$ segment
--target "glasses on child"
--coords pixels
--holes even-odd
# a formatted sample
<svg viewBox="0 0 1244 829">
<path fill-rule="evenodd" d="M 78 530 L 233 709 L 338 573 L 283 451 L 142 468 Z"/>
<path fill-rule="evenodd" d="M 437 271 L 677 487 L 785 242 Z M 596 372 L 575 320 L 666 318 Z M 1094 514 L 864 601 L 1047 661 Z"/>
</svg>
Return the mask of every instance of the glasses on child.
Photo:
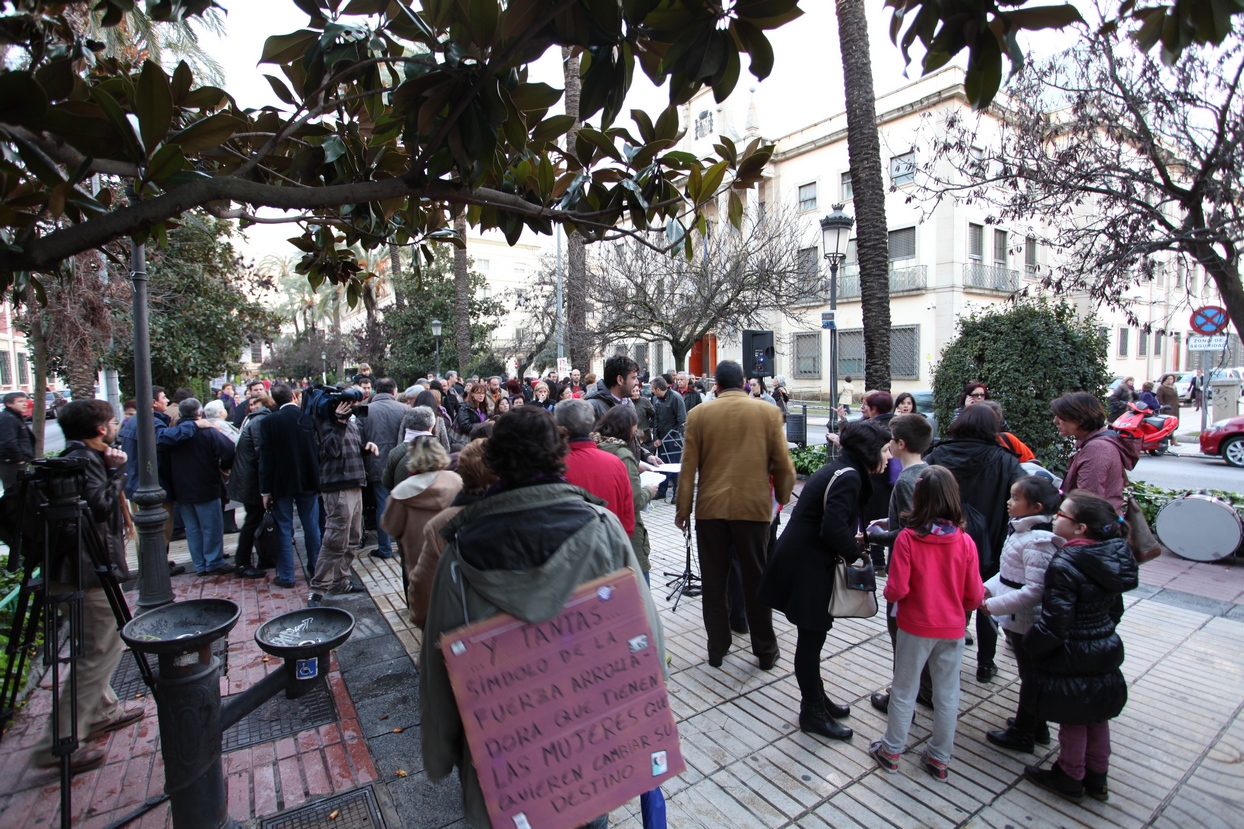
<svg viewBox="0 0 1244 829">
<path fill-rule="evenodd" d="M 1060 510 L 1056 511 L 1056 516 L 1064 518 L 1074 523 L 1079 523 L 1076 518 Z"/>
</svg>

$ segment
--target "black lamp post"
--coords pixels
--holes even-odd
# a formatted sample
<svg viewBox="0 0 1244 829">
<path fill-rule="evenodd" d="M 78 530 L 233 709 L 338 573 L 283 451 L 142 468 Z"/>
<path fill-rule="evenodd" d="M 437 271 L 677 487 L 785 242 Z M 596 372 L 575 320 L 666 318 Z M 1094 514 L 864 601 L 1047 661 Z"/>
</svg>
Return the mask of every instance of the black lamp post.
<svg viewBox="0 0 1244 829">
<path fill-rule="evenodd" d="M 326 351 L 321 351 L 322 369 L 322 384 L 326 384 L 326 364 L 327 356 Z"/>
<path fill-rule="evenodd" d="M 438 379 L 441 375 L 440 351 L 442 331 L 442 322 L 438 319 L 431 319 L 431 327 L 435 342 L 436 358 L 436 375 Z"/>
<path fill-rule="evenodd" d="M 830 385 L 835 405 L 838 397 L 837 337 L 838 333 L 836 317 L 838 267 L 845 258 L 855 218 L 843 213 L 843 204 L 833 204 L 831 213 L 820 221 L 823 237 L 823 254 L 829 265 L 830 273 Z"/>
</svg>

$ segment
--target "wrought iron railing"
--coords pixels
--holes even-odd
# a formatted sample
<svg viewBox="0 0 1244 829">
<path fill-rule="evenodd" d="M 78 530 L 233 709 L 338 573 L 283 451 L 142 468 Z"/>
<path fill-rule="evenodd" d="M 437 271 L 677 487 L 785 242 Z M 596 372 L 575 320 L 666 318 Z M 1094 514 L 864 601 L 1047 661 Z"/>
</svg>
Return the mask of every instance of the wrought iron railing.
<svg viewBox="0 0 1244 829">
<path fill-rule="evenodd" d="M 964 264 L 964 289 L 977 289 L 1012 293 L 1020 289 L 1020 274 L 1018 270 L 998 265 L 987 265 L 981 262 L 969 262 Z"/>
<path fill-rule="evenodd" d="M 913 291 L 924 291 L 927 287 L 927 265 L 915 265 L 903 267 L 891 267 L 889 274 L 889 289 L 892 294 Z M 850 263 L 844 267 L 838 283 L 838 299 L 845 301 L 855 300 L 861 298 L 861 287 L 858 263 Z M 828 299 L 828 289 L 824 296 Z"/>
</svg>

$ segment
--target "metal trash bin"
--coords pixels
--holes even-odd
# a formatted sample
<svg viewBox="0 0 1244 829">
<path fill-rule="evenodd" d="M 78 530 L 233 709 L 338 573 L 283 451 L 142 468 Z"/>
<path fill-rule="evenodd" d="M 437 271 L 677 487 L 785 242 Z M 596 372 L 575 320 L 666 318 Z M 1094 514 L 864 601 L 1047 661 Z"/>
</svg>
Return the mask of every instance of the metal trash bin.
<svg viewBox="0 0 1244 829">
<path fill-rule="evenodd" d="M 807 444 L 807 421 L 806 412 L 802 413 L 788 412 L 786 423 L 786 435 L 788 443 L 792 443 L 796 444 L 801 448 L 806 448 Z"/>
</svg>

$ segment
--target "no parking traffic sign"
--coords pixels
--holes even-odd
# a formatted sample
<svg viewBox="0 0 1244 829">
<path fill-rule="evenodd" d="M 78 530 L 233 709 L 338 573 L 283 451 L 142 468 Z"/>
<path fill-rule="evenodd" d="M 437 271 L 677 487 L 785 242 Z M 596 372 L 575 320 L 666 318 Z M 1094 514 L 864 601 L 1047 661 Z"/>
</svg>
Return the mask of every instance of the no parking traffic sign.
<svg viewBox="0 0 1244 829">
<path fill-rule="evenodd" d="M 1190 320 L 1191 328 L 1197 333 L 1203 335 L 1213 335 L 1222 333 L 1229 325 L 1229 319 L 1226 309 L 1218 306 L 1203 306 L 1192 313 Z"/>
</svg>

